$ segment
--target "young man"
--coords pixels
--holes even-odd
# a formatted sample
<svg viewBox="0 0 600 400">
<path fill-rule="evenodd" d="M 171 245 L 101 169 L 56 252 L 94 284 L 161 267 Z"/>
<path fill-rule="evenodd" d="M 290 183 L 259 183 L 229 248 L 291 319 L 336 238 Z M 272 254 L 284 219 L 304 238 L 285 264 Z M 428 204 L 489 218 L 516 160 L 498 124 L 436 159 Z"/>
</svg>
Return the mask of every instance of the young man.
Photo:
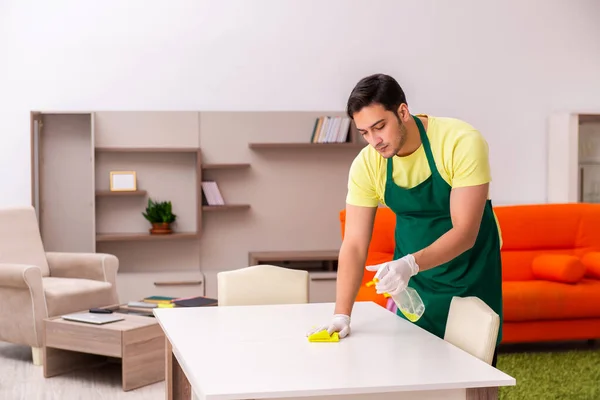
<svg viewBox="0 0 600 400">
<path fill-rule="evenodd" d="M 451 299 L 455 296 L 477 296 L 502 317 L 501 242 L 500 233 L 489 196 L 489 185 L 491 178 L 487 144 L 481 133 L 467 123 L 456 119 L 410 114 L 403 89 L 392 77 L 380 73 L 362 79 L 352 91 L 347 104 L 347 112 L 368 144 L 355 159 L 350 167 L 347 198 L 345 238 L 340 249 L 335 312 L 331 323 L 323 327 L 331 333 L 337 330 L 342 338 L 350 334 L 350 315 L 362 279 L 376 211 L 380 202 L 396 213 L 395 250 L 393 261 L 373 266 L 365 266 L 368 271 L 378 271 L 379 282 L 376 286 L 377 293 L 396 294 L 408 286 L 417 290 L 426 306 L 424 315 L 415 323 L 438 337 L 443 337 Z M 501 324 L 497 342 L 501 341 Z"/>
</svg>

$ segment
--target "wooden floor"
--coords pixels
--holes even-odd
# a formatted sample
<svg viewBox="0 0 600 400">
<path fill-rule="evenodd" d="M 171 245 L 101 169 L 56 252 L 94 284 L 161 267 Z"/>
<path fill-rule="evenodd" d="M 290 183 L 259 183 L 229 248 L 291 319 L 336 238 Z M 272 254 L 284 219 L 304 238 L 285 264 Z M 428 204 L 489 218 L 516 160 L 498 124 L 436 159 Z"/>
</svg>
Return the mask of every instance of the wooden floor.
<svg viewBox="0 0 600 400">
<path fill-rule="evenodd" d="M 0 342 L 0 399 L 5 400 L 100 400 L 139 400 L 165 399 L 165 390 L 164 381 L 135 390 L 127 392 L 122 392 L 120 364 L 113 363 L 46 379 L 43 375 L 43 368 L 32 364 L 31 348 Z"/>
</svg>

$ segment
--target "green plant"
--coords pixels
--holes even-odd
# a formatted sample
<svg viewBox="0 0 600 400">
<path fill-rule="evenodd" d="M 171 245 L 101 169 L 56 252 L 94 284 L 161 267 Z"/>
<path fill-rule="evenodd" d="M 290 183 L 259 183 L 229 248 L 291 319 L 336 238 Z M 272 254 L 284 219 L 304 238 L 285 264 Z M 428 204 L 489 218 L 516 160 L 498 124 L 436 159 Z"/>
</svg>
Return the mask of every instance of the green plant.
<svg viewBox="0 0 600 400">
<path fill-rule="evenodd" d="M 175 221 L 177 217 L 172 211 L 172 206 L 171 201 L 167 201 L 157 202 L 149 198 L 147 206 L 145 212 L 142 213 L 145 218 L 151 223 L 171 223 Z"/>
</svg>

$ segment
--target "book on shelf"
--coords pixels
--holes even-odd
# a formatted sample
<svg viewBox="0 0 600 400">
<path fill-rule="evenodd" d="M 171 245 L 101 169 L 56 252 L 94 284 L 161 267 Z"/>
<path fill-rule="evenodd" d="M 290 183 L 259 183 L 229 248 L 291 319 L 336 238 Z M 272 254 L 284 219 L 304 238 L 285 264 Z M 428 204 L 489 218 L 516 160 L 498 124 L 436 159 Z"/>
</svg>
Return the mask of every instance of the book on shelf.
<svg viewBox="0 0 600 400">
<path fill-rule="evenodd" d="M 316 119 L 312 134 L 311 141 L 313 143 L 341 143 L 348 142 L 351 119 L 349 117 L 335 116 L 323 116 Z"/>
<path fill-rule="evenodd" d="M 214 181 L 202 181 L 202 205 L 225 205 L 225 203 L 221 193 L 216 182 Z"/>
</svg>

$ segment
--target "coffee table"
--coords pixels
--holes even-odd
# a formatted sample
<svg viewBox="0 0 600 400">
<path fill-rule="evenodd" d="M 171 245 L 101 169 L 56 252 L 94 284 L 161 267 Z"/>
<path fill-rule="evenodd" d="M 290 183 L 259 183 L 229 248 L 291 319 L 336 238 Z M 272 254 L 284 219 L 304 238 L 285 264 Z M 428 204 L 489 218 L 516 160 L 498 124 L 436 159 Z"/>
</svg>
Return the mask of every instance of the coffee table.
<svg viewBox="0 0 600 400">
<path fill-rule="evenodd" d="M 59 316 L 51 318 L 45 320 L 44 360 L 43 364 L 44 376 L 48 378 L 78 369 L 83 368 L 106 361 L 109 357 L 121 359 L 122 369 L 122 390 L 127 391 L 164 380 L 165 376 L 165 336 L 160 326 L 154 317 L 127 314 L 123 313 L 124 320 L 103 325 L 96 325 L 87 323 L 66 321 Z M 105 307 L 117 312 L 127 310 L 127 306 L 121 305 Z"/>
</svg>

